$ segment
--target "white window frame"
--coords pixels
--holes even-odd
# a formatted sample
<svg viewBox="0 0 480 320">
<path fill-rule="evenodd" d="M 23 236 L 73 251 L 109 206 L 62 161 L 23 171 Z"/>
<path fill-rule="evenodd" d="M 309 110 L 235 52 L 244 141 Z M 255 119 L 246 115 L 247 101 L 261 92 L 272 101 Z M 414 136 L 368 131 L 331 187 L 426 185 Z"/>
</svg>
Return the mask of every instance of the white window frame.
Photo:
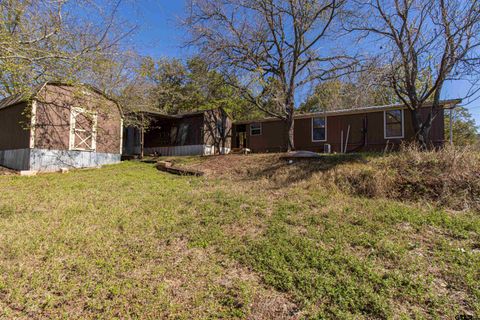
<svg viewBox="0 0 480 320">
<path fill-rule="evenodd" d="M 392 139 L 403 139 L 405 135 L 405 128 L 404 113 L 404 109 L 394 109 L 390 110 L 384 110 L 384 138 L 385 140 Z M 401 130 L 402 132 L 401 136 L 387 136 L 387 112 L 391 112 L 389 111 L 401 111 Z"/>
<path fill-rule="evenodd" d="M 97 122 L 98 118 L 96 112 L 89 111 L 83 108 L 77 107 L 71 107 L 70 112 L 70 120 L 69 143 L 69 150 L 80 151 L 87 151 L 96 152 L 97 127 Z M 81 113 L 88 114 L 92 116 L 93 120 L 91 149 L 81 148 L 75 147 L 75 134 L 76 116 Z"/>
<path fill-rule="evenodd" d="M 35 139 L 36 123 L 37 105 L 37 101 L 35 100 L 32 101 L 31 111 L 31 115 L 30 134 L 30 141 L 29 145 L 30 149 L 36 148 L 35 147 Z"/>
<path fill-rule="evenodd" d="M 259 136 L 263 134 L 263 127 L 261 122 L 257 123 L 251 123 L 250 126 L 250 136 Z M 254 134 L 252 133 L 253 129 L 253 125 L 258 125 L 259 127 L 260 133 L 256 134 Z"/>
<path fill-rule="evenodd" d="M 326 142 L 328 138 L 327 137 L 327 129 L 328 117 L 326 116 L 317 116 L 311 118 L 311 138 L 312 142 Z M 325 126 L 324 125 L 325 133 L 325 139 L 321 140 L 315 140 L 314 137 L 314 119 L 316 119 L 317 118 L 324 118 Z"/>
<path fill-rule="evenodd" d="M 120 120 L 120 154 L 123 154 L 123 149 L 124 135 L 124 131 L 123 133 L 124 127 L 124 121 L 122 117 Z"/>
</svg>

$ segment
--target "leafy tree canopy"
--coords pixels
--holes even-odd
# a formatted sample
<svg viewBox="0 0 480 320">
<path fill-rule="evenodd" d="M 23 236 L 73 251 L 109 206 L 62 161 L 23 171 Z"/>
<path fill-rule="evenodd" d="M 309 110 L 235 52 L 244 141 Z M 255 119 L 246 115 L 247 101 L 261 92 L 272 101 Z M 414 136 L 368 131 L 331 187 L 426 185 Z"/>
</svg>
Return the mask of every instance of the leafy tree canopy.
<svg viewBox="0 0 480 320">
<path fill-rule="evenodd" d="M 478 127 L 475 122 L 470 112 L 464 107 L 457 107 L 453 112 L 452 116 L 453 116 L 452 128 L 453 134 L 453 141 L 454 145 L 460 146 L 473 145 L 478 143 Z M 450 117 L 450 113 L 446 111 L 445 124 L 445 137 L 448 139 L 450 132 L 450 123 L 452 120 Z"/>
<path fill-rule="evenodd" d="M 212 109 L 221 107 L 235 119 L 244 119 L 259 116 L 259 111 L 252 107 L 249 107 L 247 102 L 239 95 L 237 90 L 228 83 L 224 76 L 210 67 L 205 61 L 198 57 L 193 57 L 184 63 L 177 59 L 162 59 L 155 61 L 150 58 L 145 58 L 139 71 L 152 85 L 149 91 L 151 99 L 151 108 L 170 114 L 175 114 L 192 111 Z"/>
</svg>

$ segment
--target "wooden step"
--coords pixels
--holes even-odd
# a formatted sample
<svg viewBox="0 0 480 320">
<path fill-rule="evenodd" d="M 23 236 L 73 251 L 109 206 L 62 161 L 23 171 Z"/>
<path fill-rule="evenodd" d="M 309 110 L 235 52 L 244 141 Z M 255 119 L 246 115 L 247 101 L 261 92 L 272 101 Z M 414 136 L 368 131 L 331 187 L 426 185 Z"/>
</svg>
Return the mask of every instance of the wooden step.
<svg viewBox="0 0 480 320">
<path fill-rule="evenodd" d="M 190 176 L 203 176 L 204 172 L 196 170 L 183 168 L 174 166 L 171 162 L 165 161 L 160 161 L 156 163 L 156 168 L 161 171 L 170 173 L 172 174 Z"/>
</svg>

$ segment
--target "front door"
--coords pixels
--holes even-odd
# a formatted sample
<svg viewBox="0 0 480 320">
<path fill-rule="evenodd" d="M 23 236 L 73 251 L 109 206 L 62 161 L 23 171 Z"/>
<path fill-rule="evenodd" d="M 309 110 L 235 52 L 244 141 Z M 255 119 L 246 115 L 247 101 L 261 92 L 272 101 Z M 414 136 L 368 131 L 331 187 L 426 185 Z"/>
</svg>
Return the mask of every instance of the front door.
<svg viewBox="0 0 480 320">
<path fill-rule="evenodd" d="M 237 144 L 239 148 L 247 148 L 247 141 L 246 132 L 240 132 L 237 134 L 237 138 L 238 144 Z"/>
<path fill-rule="evenodd" d="M 235 139 L 236 147 L 239 148 L 247 148 L 247 138 L 246 125 L 237 125 L 235 129 L 236 134 Z"/>
</svg>

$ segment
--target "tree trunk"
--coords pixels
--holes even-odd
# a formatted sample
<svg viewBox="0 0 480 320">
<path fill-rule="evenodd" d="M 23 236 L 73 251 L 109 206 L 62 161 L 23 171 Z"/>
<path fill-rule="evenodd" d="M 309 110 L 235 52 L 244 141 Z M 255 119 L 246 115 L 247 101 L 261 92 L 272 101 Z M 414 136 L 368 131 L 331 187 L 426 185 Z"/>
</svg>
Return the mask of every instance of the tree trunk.
<svg viewBox="0 0 480 320">
<path fill-rule="evenodd" d="M 290 152 L 295 150 L 294 139 L 294 108 L 293 103 L 290 103 L 288 107 L 287 108 L 286 129 L 287 147 L 287 152 Z"/>
<path fill-rule="evenodd" d="M 287 152 L 290 152 L 295 150 L 294 141 L 294 125 L 293 116 L 288 116 L 286 122 L 286 127 L 287 147 Z"/>
<path fill-rule="evenodd" d="M 426 120 L 423 122 L 419 109 L 416 109 L 411 111 L 412 122 L 415 133 L 415 142 L 419 144 L 422 149 L 427 149 L 430 142 L 430 131 L 432 124 L 432 112 L 431 110 Z"/>
</svg>

